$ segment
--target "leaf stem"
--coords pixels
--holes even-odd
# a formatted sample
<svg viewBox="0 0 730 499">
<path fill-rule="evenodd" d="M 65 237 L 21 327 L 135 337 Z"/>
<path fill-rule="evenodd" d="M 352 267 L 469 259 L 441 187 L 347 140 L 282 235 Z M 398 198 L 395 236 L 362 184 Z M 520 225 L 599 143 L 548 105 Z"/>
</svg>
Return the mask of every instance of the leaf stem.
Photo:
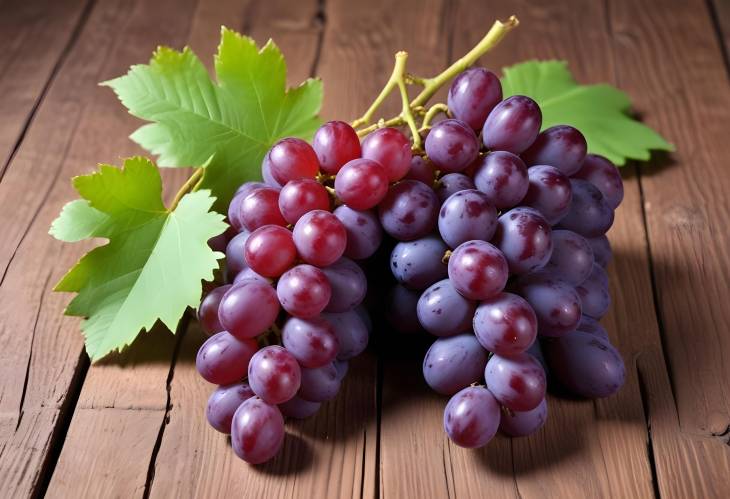
<svg viewBox="0 0 730 499">
<path fill-rule="evenodd" d="M 192 174 L 178 191 L 172 201 L 170 206 L 168 210 L 170 212 L 174 211 L 183 197 L 183 196 L 192 191 L 193 191 L 203 176 L 204 168 L 196 168 L 193 174 Z"/>
</svg>

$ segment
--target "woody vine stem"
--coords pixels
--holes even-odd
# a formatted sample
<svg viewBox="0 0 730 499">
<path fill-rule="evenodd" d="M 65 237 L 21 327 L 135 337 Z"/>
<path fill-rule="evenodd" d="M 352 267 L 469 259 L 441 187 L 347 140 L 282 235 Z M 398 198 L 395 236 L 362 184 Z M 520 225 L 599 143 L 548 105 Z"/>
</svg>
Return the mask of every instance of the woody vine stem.
<svg viewBox="0 0 730 499">
<path fill-rule="evenodd" d="M 427 131 L 433 118 L 440 113 L 448 113 L 448 108 L 444 103 L 437 103 L 426 109 L 426 104 L 436 92 L 458 74 L 472 66 L 480 57 L 492 49 L 513 29 L 519 25 L 517 17 L 513 15 L 505 21 L 496 21 L 484 37 L 467 53 L 438 75 L 428 78 L 419 77 L 406 72 L 407 52 L 401 51 L 396 53 L 393 72 L 380 93 L 362 116 L 351 123 L 361 137 L 379 128 L 390 126 L 402 126 L 407 125 L 412 135 L 414 153 L 422 153 L 421 132 Z M 375 113 L 390 94 L 396 87 L 399 92 L 403 108 L 399 114 L 388 119 L 381 119 L 371 125 Z M 184 195 L 198 188 L 203 176 L 204 168 L 200 166 L 177 192 L 168 210 L 173 212 Z M 409 100 L 408 85 L 421 86 L 422 90 L 413 100 Z M 416 123 L 416 117 L 422 118 L 420 129 Z"/>
</svg>

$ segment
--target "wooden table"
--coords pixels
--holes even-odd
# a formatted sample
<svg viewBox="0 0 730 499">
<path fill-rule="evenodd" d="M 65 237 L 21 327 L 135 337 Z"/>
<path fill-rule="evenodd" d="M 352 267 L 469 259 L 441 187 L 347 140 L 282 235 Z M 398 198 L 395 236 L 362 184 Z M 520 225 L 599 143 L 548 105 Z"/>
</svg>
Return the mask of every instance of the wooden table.
<svg viewBox="0 0 730 499">
<path fill-rule="evenodd" d="M 0 2 L 0 313 L 0 495 L 4 497 L 48 496 L 57 497 L 361 497 L 416 498 L 439 497 L 730 497 L 730 202 L 730 91 L 727 59 L 730 7 L 728 0 L 547 0 L 543 2 L 401 0 L 396 7 L 386 0 L 351 1 L 343 0 L 5 0 Z M 90 368 L 77 321 L 61 314 L 70 296 L 51 293 L 51 287 L 84 249 L 52 240 L 46 231 L 62 205 L 74 197 L 69 177 L 139 152 L 126 136 L 139 125 L 98 82 L 122 74 L 130 64 L 146 61 L 157 44 L 190 45 L 210 63 L 221 23 L 251 35 L 261 42 L 272 36 L 288 56 L 291 83 L 316 74 L 325 80 L 324 118 L 351 119 L 365 108 L 388 76 L 394 51 L 408 49 L 413 72 L 434 73 L 477 41 L 494 21 L 514 13 L 523 23 L 483 64 L 495 69 L 529 58 L 565 58 L 581 82 L 610 82 L 629 92 L 644 120 L 677 146 L 677 153 L 623 169 L 627 194 L 609 234 L 616 254 L 609 269 L 614 306 L 604 322 L 627 362 L 628 382 L 617 396 L 595 402 L 550 398 L 550 418 L 544 430 L 529 438 L 511 440 L 500 436 L 482 451 L 466 451 L 449 443 L 440 426 L 445 399 L 430 393 L 422 381 L 418 359 L 368 353 L 354 362 L 342 393 L 309 422 L 288 424 L 289 437 L 279 458 L 265 466 L 251 468 L 234 457 L 225 439 L 204 424 L 203 407 L 211 387 L 196 375 L 192 362 L 202 334 L 187 320 L 174 337 L 162 331 L 146 336 L 124 356 Z M 188 172 L 170 170 L 166 182 L 179 184 Z"/>
</svg>

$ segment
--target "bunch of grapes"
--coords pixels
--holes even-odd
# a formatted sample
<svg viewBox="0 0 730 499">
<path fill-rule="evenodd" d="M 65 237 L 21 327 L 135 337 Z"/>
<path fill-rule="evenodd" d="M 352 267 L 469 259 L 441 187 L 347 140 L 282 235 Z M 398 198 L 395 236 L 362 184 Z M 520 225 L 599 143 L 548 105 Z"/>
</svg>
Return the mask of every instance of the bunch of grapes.
<svg viewBox="0 0 730 499">
<path fill-rule="evenodd" d="M 368 345 L 371 321 L 361 303 L 367 291 L 367 279 L 361 265 L 382 247 L 393 246 L 389 267 L 398 284 L 392 289 L 387 315 L 395 330 L 408 333 L 426 331 L 438 337 L 426 354 L 423 365 L 424 380 L 437 392 L 452 396 L 444 411 L 444 429 L 456 444 L 467 447 L 484 446 L 500 428 L 512 437 L 537 431 L 546 420 L 546 367 L 556 381 L 582 397 L 603 397 L 613 393 L 624 383 L 623 361 L 598 322 L 610 304 L 605 267 L 612 255 L 606 235 L 624 193 L 618 170 L 605 158 L 588 154 L 583 134 L 571 126 L 554 126 L 541 132 L 541 108 L 529 97 L 513 96 L 503 100 L 499 78 L 484 68 L 472 68 L 455 78 L 448 96 L 449 118 L 425 129 L 425 151 L 414 150 L 411 140 L 397 128 L 376 128 L 361 141 L 353 127 L 341 121 L 328 122 L 317 131 L 311 145 L 297 138 L 286 138 L 273 145 L 262 163 L 262 181 L 242 184 L 229 205 L 228 218 L 234 236 L 213 243 L 225 243 L 227 282 L 205 296 L 198 311 L 201 326 L 211 336 L 198 351 L 197 368 L 206 381 L 219 385 L 208 400 L 207 417 L 214 429 L 231 434 L 232 448 L 245 462 L 260 463 L 272 458 L 281 447 L 285 432 L 283 416 L 304 419 L 316 413 L 322 403 L 335 397 L 350 360 Z"/>
</svg>

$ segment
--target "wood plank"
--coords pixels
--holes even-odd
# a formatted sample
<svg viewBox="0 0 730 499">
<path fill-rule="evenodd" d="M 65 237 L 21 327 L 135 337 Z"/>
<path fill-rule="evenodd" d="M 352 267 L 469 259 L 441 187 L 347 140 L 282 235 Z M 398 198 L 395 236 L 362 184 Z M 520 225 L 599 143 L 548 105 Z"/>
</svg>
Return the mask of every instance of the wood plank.
<svg viewBox="0 0 730 499">
<path fill-rule="evenodd" d="M 645 114 L 648 124 L 662 131 L 678 148 L 669 160 L 657 159 L 651 167 L 642 168 L 640 177 L 651 252 L 654 283 L 658 302 L 664 349 L 667 359 L 676 408 L 669 407 L 665 417 L 676 422 L 678 431 L 672 449 L 655 449 L 660 493 L 666 497 L 727 497 L 730 493 L 730 453 L 727 446 L 730 429 L 730 387 L 720 380 L 730 379 L 730 364 L 726 361 L 730 347 L 730 311 L 725 303 L 730 290 L 727 278 L 730 273 L 730 234 L 726 225 L 730 212 L 726 197 L 730 182 L 724 163 L 730 151 L 725 135 L 730 123 L 730 90 L 722 53 L 705 3 L 700 1 L 657 0 L 640 4 L 618 0 L 609 7 L 610 30 L 617 62 L 617 82 L 633 96 L 637 110 Z"/>
<path fill-rule="evenodd" d="M 707 4 L 713 9 L 711 13 L 715 22 L 717 31 L 717 35 L 724 47 L 723 54 L 724 55 L 726 64 L 730 67 L 729 51 L 730 51 L 730 1 L 726 0 L 713 0 Z"/>
<path fill-rule="evenodd" d="M 88 0 L 73 0 L 66 2 L 58 2 L 51 0 L 10 0 L 0 4 L 0 47 L 4 47 L 0 54 L 0 114 L 3 118 L 0 122 L 0 178 L 3 173 L 14 151 L 45 92 L 48 83 L 67 51 L 69 44 L 73 43 L 76 30 L 84 21 Z"/>
</svg>

